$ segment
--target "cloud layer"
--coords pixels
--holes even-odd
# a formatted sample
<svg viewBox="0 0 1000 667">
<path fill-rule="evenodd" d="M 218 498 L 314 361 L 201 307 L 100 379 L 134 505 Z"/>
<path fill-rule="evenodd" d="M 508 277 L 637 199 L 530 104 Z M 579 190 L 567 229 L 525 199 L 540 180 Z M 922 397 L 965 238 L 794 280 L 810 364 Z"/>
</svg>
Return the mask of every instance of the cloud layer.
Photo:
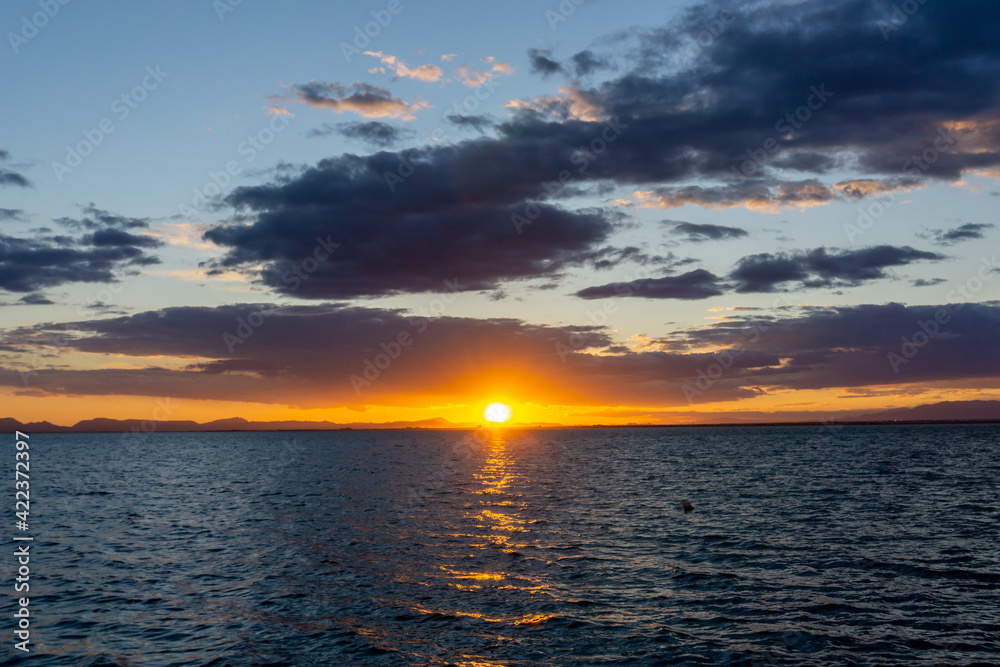
<svg viewBox="0 0 1000 667">
<path fill-rule="evenodd" d="M 32 375 L 32 389 L 61 394 L 130 394 L 273 403 L 313 407 L 375 403 L 400 405 L 427 400 L 461 400 L 504 383 L 515 388 L 522 401 L 568 404 L 670 406 L 748 398 L 781 389 L 859 388 L 904 383 L 960 384 L 970 380 L 1000 377 L 1000 307 L 996 304 L 960 304 L 909 307 L 897 304 L 799 310 L 779 316 L 751 318 L 738 316 L 648 342 L 641 350 L 617 346 L 604 328 L 533 325 L 519 320 L 435 317 L 400 311 L 327 304 L 279 309 L 255 305 L 169 308 L 126 317 L 15 329 L 0 336 L 0 346 L 13 351 L 58 345 L 61 349 L 144 358 L 187 358 L 187 367 L 177 370 L 156 367 L 94 370 L 49 369 Z M 17 369 L 0 370 L 0 384 L 24 386 Z"/>
<path fill-rule="evenodd" d="M 619 297 L 632 297 L 652 299 L 703 299 L 718 296 L 729 291 L 741 293 L 766 293 L 790 288 L 805 289 L 857 286 L 865 282 L 888 278 L 887 269 L 906 265 L 919 261 L 937 261 L 945 259 L 945 255 L 914 249 L 908 246 L 899 247 L 883 245 L 853 250 L 828 250 L 824 248 L 788 253 L 763 253 L 742 257 L 728 276 L 728 282 L 705 270 L 695 270 L 680 276 L 636 280 L 586 288 L 577 292 L 577 296 L 589 299 Z M 712 229 L 708 234 L 724 235 L 733 233 Z"/>
<path fill-rule="evenodd" d="M 91 204 L 84 208 L 84 218 L 62 218 L 56 221 L 62 227 L 83 233 L 76 236 L 46 234 L 44 229 L 31 238 L 16 237 L 0 234 L 0 289 L 12 292 L 31 292 L 75 282 L 100 283 L 115 282 L 122 272 L 159 263 L 160 259 L 145 252 L 163 245 L 161 241 L 150 236 L 135 234 L 126 230 L 147 228 L 149 222 L 144 219 L 122 217 L 102 210 Z M 34 304 L 43 304 L 43 297 L 36 295 L 21 301 Z"/>
</svg>

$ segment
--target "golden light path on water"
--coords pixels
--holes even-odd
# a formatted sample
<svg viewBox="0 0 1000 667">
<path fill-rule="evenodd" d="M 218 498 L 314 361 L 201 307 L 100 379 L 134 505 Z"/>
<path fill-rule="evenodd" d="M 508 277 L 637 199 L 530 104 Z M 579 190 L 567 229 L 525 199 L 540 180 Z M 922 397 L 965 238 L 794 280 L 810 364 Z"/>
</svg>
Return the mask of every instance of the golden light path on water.
<svg viewBox="0 0 1000 667">
<path fill-rule="evenodd" d="M 520 516 L 522 506 L 521 493 L 516 489 L 524 480 L 517 480 L 516 451 L 509 432 L 501 428 L 486 428 L 472 432 L 466 442 L 476 463 L 470 467 L 470 477 L 460 482 L 465 488 L 466 508 L 464 530 L 448 536 L 465 544 L 465 551 L 459 561 L 476 567 L 438 566 L 447 586 L 462 594 L 464 608 L 432 609 L 420 604 L 411 605 L 411 610 L 428 615 L 438 614 L 462 617 L 489 624 L 492 628 L 481 631 L 492 642 L 502 643 L 513 640 L 501 628 L 541 624 L 551 617 L 540 613 L 515 616 L 491 614 L 488 609 L 500 607 L 489 602 L 494 598 L 525 594 L 530 598 L 551 588 L 540 579 L 525 573 L 513 573 L 505 566 L 521 556 L 520 551 L 530 532 L 527 521 Z M 482 656 L 466 655 L 463 660 L 450 663 L 472 667 L 490 667 L 503 664 L 485 661 Z"/>
</svg>

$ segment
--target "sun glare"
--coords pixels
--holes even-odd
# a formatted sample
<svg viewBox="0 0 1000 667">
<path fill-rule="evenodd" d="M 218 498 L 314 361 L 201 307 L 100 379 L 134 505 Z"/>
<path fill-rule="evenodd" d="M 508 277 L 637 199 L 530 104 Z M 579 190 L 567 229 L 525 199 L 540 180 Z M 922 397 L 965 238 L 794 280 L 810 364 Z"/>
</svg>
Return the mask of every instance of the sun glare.
<svg viewBox="0 0 1000 667">
<path fill-rule="evenodd" d="M 501 423 L 506 422 L 512 417 L 512 410 L 509 405 L 502 403 L 491 403 L 484 409 L 484 417 L 488 422 L 495 423 Z"/>
</svg>

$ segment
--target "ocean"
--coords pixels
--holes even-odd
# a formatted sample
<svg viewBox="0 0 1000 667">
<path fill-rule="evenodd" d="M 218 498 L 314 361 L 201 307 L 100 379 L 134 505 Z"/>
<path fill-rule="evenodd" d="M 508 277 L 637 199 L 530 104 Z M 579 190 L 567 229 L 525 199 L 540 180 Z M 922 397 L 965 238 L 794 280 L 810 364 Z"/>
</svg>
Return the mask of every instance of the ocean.
<svg viewBox="0 0 1000 667">
<path fill-rule="evenodd" d="M 987 425 L 808 427 L 251 433 L 31 435 L 30 655 L 14 649 L 16 558 L 7 555 L 6 665 L 505 665 L 1000 665 L 1000 427 Z M 14 468 L 14 435 L 0 435 L 10 468 Z"/>
</svg>

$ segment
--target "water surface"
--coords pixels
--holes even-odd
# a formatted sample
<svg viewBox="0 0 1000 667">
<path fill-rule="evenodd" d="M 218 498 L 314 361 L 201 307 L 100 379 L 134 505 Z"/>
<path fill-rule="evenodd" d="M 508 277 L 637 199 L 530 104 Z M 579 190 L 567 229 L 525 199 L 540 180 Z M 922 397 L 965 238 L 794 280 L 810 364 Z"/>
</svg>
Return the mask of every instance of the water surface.
<svg viewBox="0 0 1000 667">
<path fill-rule="evenodd" d="M 963 665 L 1000 663 L 1000 445 L 996 426 L 629 429 L 492 432 L 478 437 L 447 431 L 187 434 L 32 436 L 33 653 L 27 660 L 10 650 L 6 664 L 57 665 L 805 665 Z M 13 436 L 4 436 L 7 460 L 13 461 Z M 680 500 L 696 508 L 684 514 Z"/>
</svg>

